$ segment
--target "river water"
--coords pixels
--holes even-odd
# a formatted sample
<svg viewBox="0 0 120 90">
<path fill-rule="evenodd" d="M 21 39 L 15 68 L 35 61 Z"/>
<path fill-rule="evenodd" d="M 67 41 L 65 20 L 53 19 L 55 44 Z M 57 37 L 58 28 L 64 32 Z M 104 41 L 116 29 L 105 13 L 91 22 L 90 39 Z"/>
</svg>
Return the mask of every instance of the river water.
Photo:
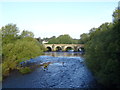
<svg viewBox="0 0 120 90">
<path fill-rule="evenodd" d="M 4 80 L 2 84 L 3 88 L 98 88 L 99 86 L 96 81 L 92 74 L 91 73 L 86 66 L 84 62 L 84 59 L 80 53 L 81 52 L 45 52 L 45 55 L 37 57 L 37 58 L 32 59 L 32 61 L 39 65 L 39 64 L 47 62 L 53 62 L 50 64 L 49 65 L 47 70 L 45 70 L 41 67 L 36 68 L 34 71 L 28 74 L 23 75 L 18 72 L 12 72 L 9 77 L 8 77 Z"/>
</svg>

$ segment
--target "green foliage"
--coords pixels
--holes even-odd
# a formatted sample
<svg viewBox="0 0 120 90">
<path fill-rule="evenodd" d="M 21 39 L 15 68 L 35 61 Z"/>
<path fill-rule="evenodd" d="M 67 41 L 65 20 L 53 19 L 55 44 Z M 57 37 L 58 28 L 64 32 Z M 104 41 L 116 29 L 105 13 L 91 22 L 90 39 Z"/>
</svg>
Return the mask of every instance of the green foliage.
<svg viewBox="0 0 120 90">
<path fill-rule="evenodd" d="M 120 7 L 117 7 L 115 11 L 114 10 L 112 17 L 113 15 L 113 18 L 114 22 L 118 21 L 119 18 L 120 20 Z"/>
<path fill-rule="evenodd" d="M 23 74 L 26 74 L 31 72 L 31 69 L 28 67 L 23 68 L 19 69 L 19 72 Z"/>
<path fill-rule="evenodd" d="M 90 34 L 84 33 L 80 35 L 80 39 L 79 42 L 80 44 L 84 44 L 87 43 L 88 39 L 89 41 L 89 35 Z"/>
<path fill-rule="evenodd" d="M 29 31 L 23 30 L 20 36 L 21 38 L 28 37 L 34 37 L 34 34 L 33 33 Z"/>
<path fill-rule="evenodd" d="M 78 41 L 73 39 L 67 34 L 63 35 L 60 35 L 60 36 L 56 38 L 54 35 L 53 37 L 49 39 L 48 43 L 51 44 L 77 44 L 78 42 Z"/>
<path fill-rule="evenodd" d="M 2 38 L 2 44 L 5 44 L 13 42 L 17 39 L 19 31 L 15 24 L 10 24 L 6 25 L 6 26 L 1 28 Z"/>
<path fill-rule="evenodd" d="M 2 37 L 5 37 L 9 35 L 14 35 L 12 36 L 16 37 L 19 31 L 15 24 L 10 24 L 6 25 L 6 26 L 1 28 L 2 32 Z"/>
<path fill-rule="evenodd" d="M 91 70 L 97 78 L 98 82 L 99 82 L 107 87 L 119 87 L 120 81 L 120 60 L 120 42 L 120 21 L 113 23 L 105 23 L 101 25 L 101 26 L 97 28 L 91 33 L 89 33 L 89 40 L 85 45 L 86 52 L 85 56 L 86 60 L 86 63 Z"/>
<path fill-rule="evenodd" d="M 57 39 L 54 35 L 53 37 L 51 37 L 48 41 L 49 44 L 56 44 L 57 43 Z"/>
<path fill-rule="evenodd" d="M 6 45 L 3 46 L 3 55 L 6 55 L 5 59 L 6 58 L 7 59 L 18 60 L 18 61 L 22 60 L 26 60 L 32 58 L 33 58 L 42 54 L 42 50 L 41 50 L 40 46 L 36 40 L 35 42 L 35 40 L 36 39 L 31 38 L 30 37 L 28 41 L 27 39 L 29 38 L 24 38 L 24 39 L 17 40 L 14 44 L 10 43 Z M 30 39 L 32 39 L 34 40 L 32 40 Z"/>
<path fill-rule="evenodd" d="M 57 38 L 54 36 L 50 38 L 46 38 L 48 37 L 42 39 L 42 41 L 48 41 L 52 38 L 54 37 Z"/>
<path fill-rule="evenodd" d="M 11 70 L 18 69 L 16 66 L 21 62 L 27 60 L 31 58 L 35 58 L 35 57 L 40 55 L 43 54 L 44 48 L 37 40 L 32 37 L 34 36 L 32 32 L 27 31 L 23 31 L 21 35 L 18 35 L 18 31 L 19 31 L 16 26 L 17 25 L 9 24 L 7 25 L 1 29 L 2 33 L 3 42 L 3 46 L 2 51 L 3 49 L 2 56 L 3 56 L 2 59 L 3 60 L 2 65 L 2 75 L 4 76 L 8 76 Z M 25 68 L 25 70 L 29 70 L 27 69 Z M 22 72 L 24 73 L 24 69 Z M 14 42 L 13 40 L 14 37 Z"/>
<path fill-rule="evenodd" d="M 2 80 L 2 64 L 0 64 L 0 83 Z"/>
<path fill-rule="evenodd" d="M 42 40 L 39 36 L 38 38 L 34 38 L 41 44 L 42 44 Z"/>
<path fill-rule="evenodd" d="M 9 74 L 9 70 L 11 69 L 9 68 L 10 62 L 9 64 L 7 60 L 6 62 L 2 63 L 2 76 L 8 76 Z"/>
<path fill-rule="evenodd" d="M 59 43 L 71 44 L 72 42 L 72 38 L 68 35 L 60 35 L 57 39 L 59 40 L 58 44 Z"/>
</svg>

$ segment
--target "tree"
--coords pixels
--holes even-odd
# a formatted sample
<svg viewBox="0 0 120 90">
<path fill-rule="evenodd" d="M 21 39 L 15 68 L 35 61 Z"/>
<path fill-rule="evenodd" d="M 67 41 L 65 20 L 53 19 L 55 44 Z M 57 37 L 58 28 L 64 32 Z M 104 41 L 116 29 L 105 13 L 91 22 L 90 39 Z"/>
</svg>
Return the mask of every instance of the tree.
<svg viewBox="0 0 120 90">
<path fill-rule="evenodd" d="M 55 36 L 54 36 L 50 38 L 49 37 L 48 42 L 50 44 L 56 44 L 57 42 L 57 40 Z"/>
<path fill-rule="evenodd" d="M 87 65 L 91 70 L 95 76 L 97 78 L 98 82 L 107 87 L 120 87 L 119 85 L 120 83 L 120 56 L 120 37 L 120 21 L 118 20 L 112 23 L 105 23 L 101 25 L 97 28 L 91 32 L 90 30 L 89 36 L 90 38 L 89 40 L 85 45 L 86 54 L 85 52 L 86 63 Z"/>
<path fill-rule="evenodd" d="M 23 31 L 21 35 L 18 35 L 19 30 L 18 29 L 15 24 L 9 24 L 5 26 L 0 29 L 2 34 L 3 41 L 2 52 L 3 50 L 2 55 L 2 73 L 3 77 L 6 76 L 8 76 L 11 71 L 11 70 L 18 69 L 16 66 L 19 65 L 20 62 L 27 60 L 31 58 L 34 58 L 42 54 L 43 54 L 44 48 L 37 40 L 32 37 L 34 36 L 32 32 L 28 31 Z M 24 70 L 24 71 L 28 70 L 28 68 Z"/>
<path fill-rule="evenodd" d="M 42 43 L 42 39 L 39 37 L 35 39 L 40 43 L 41 45 Z"/>
<path fill-rule="evenodd" d="M 34 35 L 32 32 L 25 30 L 23 30 L 20 36 L 21 38 L 28 37 L 32 37 L 33 39 Z"/>
<path fill-rule="evenodd" d="M 29 37 L 29 38 L 28 37 L 18 40 L 14 43 L 9 43 L 3 46 L 3 56 L 4 54 L 3 62 L 3 74 L 4 76 L 9 74 L 10 70 L 16 69 L 16 66 L 21 62 L 27 60 L 31 58 L 33 58 L 42 54 L 43 51 L 37 41 L 33 38 Z"/>
<path fill-rule="evenodd" d="M 80 35 L 80 39 L 79 42 L 80 44 L 84 44 L 87 43 L 88 39 L 89 41 L 89 35 L 90 34 L 84 33 Z"/>
<path fill-rule="evenodd" d="M 119 20 L 120 20 L 120 6 L 118 4 L 118 6 L 113 13 L 112 17 L 113 15 L 113 21 L 115 22 Z M 120 5 L 120 2 L 119 3 Z"/>
<path fill-rule="evenodd" d="M 18 37 L 19 30 L 18 29 L 15 24 L 9 24 L 1 28 L 2 38 L 2 44 L 6 44 L 12 42 L 14 42 Z"/>
<path fill-rule="evenodd" d="M 77 43 L 77 40 L 72 39 L 72 37 L 71 37 L 67 34 L 63 35 L 61 35 L 56 38 L 55 36 L 51 37 L 48 42 L 50 44 L 70 44 Z"/>
<path fill-rule="evenodd" d="M 57 38 L 58 42 L 58 43 L 65 44 L 72 44 L 73 43 L 73 39 L 67 34 L 63 35 L 61 35 Z"/>
</svg>

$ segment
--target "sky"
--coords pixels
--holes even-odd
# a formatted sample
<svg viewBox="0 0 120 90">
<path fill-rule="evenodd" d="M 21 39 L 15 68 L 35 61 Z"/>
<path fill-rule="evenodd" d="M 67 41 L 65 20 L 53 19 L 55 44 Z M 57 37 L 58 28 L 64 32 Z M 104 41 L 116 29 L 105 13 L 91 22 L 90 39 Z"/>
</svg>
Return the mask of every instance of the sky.
<svg viewBox="0 0 120 90">
<path fill-rule="evenodd" d="M 115 9 L 118 5 L 118 1 L 116 0 L 108 1 L 106 0 L 106 2 L 102 1 L 97 2 L 95 1 L 71 1 L 67 1 L 65 2 L 61 0 L 62 1 L 53 1 L 49 2 L 46 0 L 44 2 L 42 1 L 37 2 L 36 0 L 34 1 L 29 1 L 27 0 L 26 2 L 22 1 L 14 1 L 9 2 L 6 1 L 0 2 L 0 13 L 3 13 L 1 14 L 0 15 L 0 22 L 0 27 L 4 26 L 10 23 L 16 24 L 20 31 L 21 33 L 23 30 L 27 30 L 30 31 L 34 33 L 35 37 L 39 37 L 43 38 L 48 37 L 48 38 L 54 36 L 58 37 L 59 35 L 68 34 L 73 38 L 79 39 L 80 38 L 80 34 L 84 33 L 88 33 L 91 28 L 96 27 L 96 28 L 100 26 L 103 23 L 108 22 L 112 22 L 112 14 Z"/>
</svg>

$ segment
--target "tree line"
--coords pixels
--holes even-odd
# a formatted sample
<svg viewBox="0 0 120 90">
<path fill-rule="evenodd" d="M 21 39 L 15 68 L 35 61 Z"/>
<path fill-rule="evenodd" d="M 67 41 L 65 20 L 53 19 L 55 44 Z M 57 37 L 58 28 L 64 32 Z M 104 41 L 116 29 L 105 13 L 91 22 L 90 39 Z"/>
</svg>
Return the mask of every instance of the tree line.
<svg viewBox="0 0 120 90">
<path fill-rule="evenodd" d="M 2 35 L 2 53 L 1 51 L 2 59 L 2 63 L 1 61 L 2 67 L 2 74 L 3 78 L 7 76 L 8 76 L 11 71 L 16 69 L 20 71 L 21 73 L 22 69 L 23 68 L 19 68 L 16 66 L 18 66 L 20 62 L 31 59 L 43 54 L 44 49 L 45 50 L 43 46 L 34 38 L 34 34 L 32 32 L 25 30 L 21 31 L 23 32 L 21 34 L 20 31 L 16 25 L 14 24 L 10 24 L 3 26 L 0 30 L 0 31 Z M 27 67 L 26 69 L 28 69 Z"/>
<path fill-rule="evenodd" d="M 85 57 L 87 66 L 88 66 L 96 78 L 98 82 L 102 84 L 103 86 L 108 87 L 119 87 L 120 89 L 120 8 L 117 8 L 113 13 L 113 22 L 109 23 L 108 22 L 104 23 L 97 28 L 93 28 L 88 32 L 90 33 L 85 33 L 81 35 L 81 39 L 79 41 L 85 44 L 85 51 L 86 49 Z"/>
<path fill-rule="evenodd" d="M 74 39 L 68 34 L 63 34 L 65 35 L 61 35 L 57 37 L 55 36 L 53 36 L 49 38 L 44 38 L 39 41 L 48 41 L 48 44 L 78 44 L 78 39 Z"/>
</svg>

